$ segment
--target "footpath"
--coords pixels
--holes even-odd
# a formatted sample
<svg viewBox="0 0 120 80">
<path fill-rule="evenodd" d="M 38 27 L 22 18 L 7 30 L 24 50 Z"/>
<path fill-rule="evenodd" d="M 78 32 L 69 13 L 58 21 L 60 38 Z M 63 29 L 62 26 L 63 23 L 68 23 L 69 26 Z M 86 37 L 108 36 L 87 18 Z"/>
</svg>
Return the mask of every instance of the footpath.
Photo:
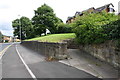
<svg viewBox="0 0 120 80">
<path fill-rule="evenodd" d="M 58 61 L 67 65 L 72 66 L 80 70 L 82 70 L 95 76 L 101 78 L 110 78 L 108 79 L 113 78 L 118 78 L 120 75 L 118 74 L 118 70 L 117 70 L 112 66 L 104 62 L 99 60 L 92 56 L 84 52 L 77 49 L 68 49 L 68 52 L 71 58 L 72 59 L 64 60 L 63 60 Z"/>
</svg>

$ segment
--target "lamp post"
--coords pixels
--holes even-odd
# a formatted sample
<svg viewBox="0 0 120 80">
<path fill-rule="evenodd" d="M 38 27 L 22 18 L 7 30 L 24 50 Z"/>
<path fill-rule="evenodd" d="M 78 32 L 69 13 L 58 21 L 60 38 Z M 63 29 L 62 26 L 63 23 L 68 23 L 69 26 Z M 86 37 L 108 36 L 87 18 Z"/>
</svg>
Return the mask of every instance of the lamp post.
<svg viewBox="0 0 120 80">
<path fill-rule="evenodd" d="M 22 29 L 21 31 L 21 26 L 20 17 L 19 19 L 19 23 L 20 35 L 20 43 L 22 39 L 21 33 Z M 18 15 L 19 17 L 21 16 L 19 15 Z"/>
</svg>

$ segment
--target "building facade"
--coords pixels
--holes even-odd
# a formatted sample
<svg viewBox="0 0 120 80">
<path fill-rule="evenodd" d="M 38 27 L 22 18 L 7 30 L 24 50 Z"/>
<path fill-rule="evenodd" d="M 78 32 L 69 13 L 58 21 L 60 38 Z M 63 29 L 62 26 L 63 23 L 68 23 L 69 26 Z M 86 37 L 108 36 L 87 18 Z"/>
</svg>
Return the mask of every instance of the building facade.
<svg viewBox="0 0 120 80">
<path fill-rule="evenodd" d="M 13 42 L 13 37 L 9 36 L 5 36 L 4 34 L 3 38 L 3 42 Z"/>
<path fill-rule="evenodd" d="M 103 11 L 106 11 L 107 13 L 111 13 L 116 11 L 112 8 L 114 7 L 112 3 L 105 5 L 95 9 L 96 8 L 92 7 L 88 9 L 81 12 L 76 12 L 74 16 L 70 17 L 68 17 L 66 23 L 68 23 L 68 24 L 73 22 L 76 18 L 76 17 L 81 16 L 83 16 L 85 12 L 86 13 L 90 13 L 88 14 L 95 13 L 99 13 Z"/>
</svg>

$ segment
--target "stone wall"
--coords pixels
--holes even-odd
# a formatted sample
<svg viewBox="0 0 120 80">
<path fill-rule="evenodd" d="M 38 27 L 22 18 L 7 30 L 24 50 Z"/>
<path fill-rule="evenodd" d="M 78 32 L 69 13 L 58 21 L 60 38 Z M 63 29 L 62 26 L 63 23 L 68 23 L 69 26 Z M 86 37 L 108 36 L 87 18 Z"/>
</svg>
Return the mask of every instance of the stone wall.
<svg viewBox="0 0 120 80">
<path fill-rule="evenodd" d="M 64 59 L 69 57 L 69 55 L 67 53 L 67 49 L 75 49 L 79 48 L 79 49 L 88 53 L 97 58 L 110 64 L 114 66 L 115 67 L 120 68 L 120 47 L 117 47 L 115 41 L 108 41 L 104 43 L 100 44 L 82 45 L 77 46 L 79 45 L 77 44 L 72 40 L 65 40 L 61 43 L 56 43 L 46 42 L 30 41 L 25 41 L 21 43 L 24 46 L 28 48 L 36 51 L 41 54 L 45 55 L 47 57 L 51 57 L 51 56 L 57 59 Z"/>
<path fill-rule="evenodd" d="M 22 45 L 37 52 L 46 56 L 47 57 L 51 57 L 57 59 L 64 59 L 68 57 L 67 50 L 67 43 L 59 43 L 45 42 L 31 41 L 24 41 L 20 44 Z"/>
<path fill-rule="evenodd" d="M 117 47 L 115 41 L 107 41 L 107 42 L 100 44 L 85 45 L 80 45 L 79 48 L 80 49 L 94 56 L 95 57 L 96 57 L 101 60 L 107 62 L 115 67 L 116 67 L 120 68 L 120 47 Z"/>
<path fill-rule="evenodd" d="M 70 49 L 79 49 L 79 44 L 76 43 L 74 39 L 67 39 L 62 41 L 67 43 L 67 48 Z"/>
</svg>

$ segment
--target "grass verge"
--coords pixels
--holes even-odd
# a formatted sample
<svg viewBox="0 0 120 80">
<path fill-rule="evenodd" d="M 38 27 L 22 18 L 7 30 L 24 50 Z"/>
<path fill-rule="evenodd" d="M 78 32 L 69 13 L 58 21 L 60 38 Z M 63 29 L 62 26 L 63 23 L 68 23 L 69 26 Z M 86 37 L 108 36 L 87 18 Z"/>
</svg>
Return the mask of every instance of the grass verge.
<svg viewBox="0 0 120 80">
<path fill-rule="evenodd" d="M 35 40 L 43 42 L 61 42 L 61 41 L 66 39 L 75 38 L 75 34 L 73 33 L 65 33 L 63 34 L 52 34 L 45 36 L 34 38 L 26 40 L 24 41 L 31 41 Z"/>
</svg>

